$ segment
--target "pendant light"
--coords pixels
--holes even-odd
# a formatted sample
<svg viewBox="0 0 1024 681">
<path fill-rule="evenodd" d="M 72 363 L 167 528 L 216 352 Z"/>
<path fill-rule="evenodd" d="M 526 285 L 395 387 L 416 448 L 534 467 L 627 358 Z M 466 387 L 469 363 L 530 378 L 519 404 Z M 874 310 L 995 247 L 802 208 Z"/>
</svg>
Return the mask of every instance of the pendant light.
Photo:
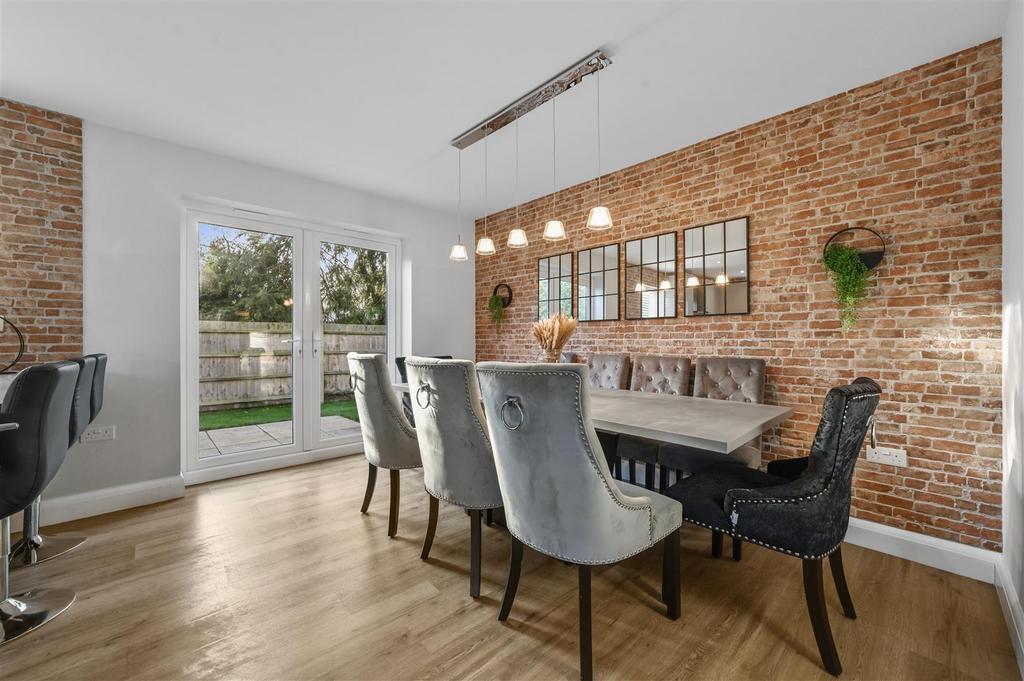
<svg viewBox="0 0 1024 681">
<path fill-rule="evenodd" d="M 609 209 L 601 203 L 601 132 L 600 114 L 601 110 L 600 89 L 601 69 L 598 69 L 596 74 L 597 124 L 597 161 L 598 205 L 591 209 L 585 226 L 592 230 L 608 230 L 614 225 Z"/>
<path fill-rule="evenodd" d="M 515 171 L 514 186 L 515 220 L 515 228 L 510 231 L 508 236 L 507 243 L 508 247 L 517 249 L 527 247 L 529 242 L 525 231 L 520 227 L 519 216 L 518 188 L 519 168 L 519 133 L 518 114 L 515 120 Z"/>
<path fill-rule="evenodd" d="M 487 141 L 489 130 L 485 128 L 484 137 L 484 208 L 485 212 L 484 235 L 477 241 L 476 250 L 476 255 L 487 256 L 494 255 L 496 251 L 493 240 L 487 236 L 488 232 L 487 198 L 488 194 L 488 146 Z"/>
<path fill-rule="evenodd" d="M 553 168 L 552 214 L 555 214 L 555 195 L 557 188 L 557 158 L 555 105 L 557 94 L 551 99 L 552 109 L 552 136 L 553 152 L 552 156 Z M 559 220 L 554 217 L 546 222 L 542 238 L 547 241 L 561 241 L 566 239 L 566 234 L 564 224 Z"/>
<path fill-rule="evenodd" d="M 461 232 L 458 236 L 458 242 L 451 247 L 449 258 L 452 261 L 460 262 L 468 260 L 468 256 L 466 248 L 461 241 Z M 462 149 L 458 150 L 458 195 L 457 224 L 461 225 L 462 189 L 462 163 L 461 165 Z"/>
</svg>

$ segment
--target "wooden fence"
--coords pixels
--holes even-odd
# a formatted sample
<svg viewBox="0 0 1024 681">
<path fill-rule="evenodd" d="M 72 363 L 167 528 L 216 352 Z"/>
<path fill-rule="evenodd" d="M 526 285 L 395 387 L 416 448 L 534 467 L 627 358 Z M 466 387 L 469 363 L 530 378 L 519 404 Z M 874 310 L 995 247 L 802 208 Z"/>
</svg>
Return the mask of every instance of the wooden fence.
<svg viewBox="0 0 1024 681">
<path fill-rule="evenodd" d="M 291 323 L 199 321 L 199 357 L 200 411 L 289 403 L 292 396 L 292 344 L 293 331 Z M 323 331 L 321 380 L 326 396 L 341 396 L 349 393 L 349 374 L 346 356 L 349 351 L 386 352 L 386 331 L 385 326 L 326 324 Z"/>
</svg>

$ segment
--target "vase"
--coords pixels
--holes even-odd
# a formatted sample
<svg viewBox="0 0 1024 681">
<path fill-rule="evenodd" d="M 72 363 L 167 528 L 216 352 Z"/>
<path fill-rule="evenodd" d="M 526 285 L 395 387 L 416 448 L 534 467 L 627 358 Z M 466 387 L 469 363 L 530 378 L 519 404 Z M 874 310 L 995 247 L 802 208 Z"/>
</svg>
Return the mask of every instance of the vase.
<svg viewBox="0 0 1024 681">
<path fill-rule="evenodd" d="M 543 362 L 550 363 L 559 363 L 561 358 L 561 349 L 546 349 L 542 351 L 540 358 Z"/>
</svg>

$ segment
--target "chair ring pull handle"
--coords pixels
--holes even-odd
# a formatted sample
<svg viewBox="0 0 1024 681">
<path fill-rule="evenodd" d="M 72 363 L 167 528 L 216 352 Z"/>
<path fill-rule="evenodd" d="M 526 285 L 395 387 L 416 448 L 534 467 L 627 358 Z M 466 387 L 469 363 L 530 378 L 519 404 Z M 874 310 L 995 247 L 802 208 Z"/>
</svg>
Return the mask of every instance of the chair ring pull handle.
<svg viewBox="0 0 1024 681">
<path fill-rule="evenodd" d="M 509 430 L 514 431 L 519 429 L 525 421 L 525 414 L 523 410 L 520 398 L 509 396 L 500 408 L 500 417 L 504 426 Z M 506 414 L 506 409 L 511 406 L 515 408 L 519 414 L 519 418 L 518 422 L 514 424 L 510 424 Z"/>
<path fill-rule="evenodd" d="M 876 428 L 876 418 L 873 414 L 870 418 L 870 443 L 871 447 L 877 447 Z"/>
<path fill-rule="evenodd" d="M 422 409 L 427 409 L 430 405 L 432 392 L 428 383 L 421 383 L 419 387 L 417 388 L 415 397 L 417 405 Z M 420 396 L 424 391 L 427 393 L 427 400 L 426 405 L 421 403 Z"/>
</svg>

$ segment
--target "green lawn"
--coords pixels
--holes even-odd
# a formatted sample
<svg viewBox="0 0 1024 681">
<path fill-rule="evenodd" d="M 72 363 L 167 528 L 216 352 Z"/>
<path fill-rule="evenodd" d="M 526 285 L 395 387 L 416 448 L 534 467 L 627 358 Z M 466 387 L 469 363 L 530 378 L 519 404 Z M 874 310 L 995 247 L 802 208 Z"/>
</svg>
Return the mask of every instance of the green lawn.
<svg viewBox="0 0 1024 681">
<path fill-rule="evenodd" d="M 292 417 L 292 408 L 290 404 L 257 407 L 204 412 L 200 413 L 199 426 L 201 431 L 285 421 L 290 421 Z M 321 416 L 339 415 L 357 421 L 358 417 L 355 401 L 349 399 L 327 401 L 321 405 Z"/>
</svg>

